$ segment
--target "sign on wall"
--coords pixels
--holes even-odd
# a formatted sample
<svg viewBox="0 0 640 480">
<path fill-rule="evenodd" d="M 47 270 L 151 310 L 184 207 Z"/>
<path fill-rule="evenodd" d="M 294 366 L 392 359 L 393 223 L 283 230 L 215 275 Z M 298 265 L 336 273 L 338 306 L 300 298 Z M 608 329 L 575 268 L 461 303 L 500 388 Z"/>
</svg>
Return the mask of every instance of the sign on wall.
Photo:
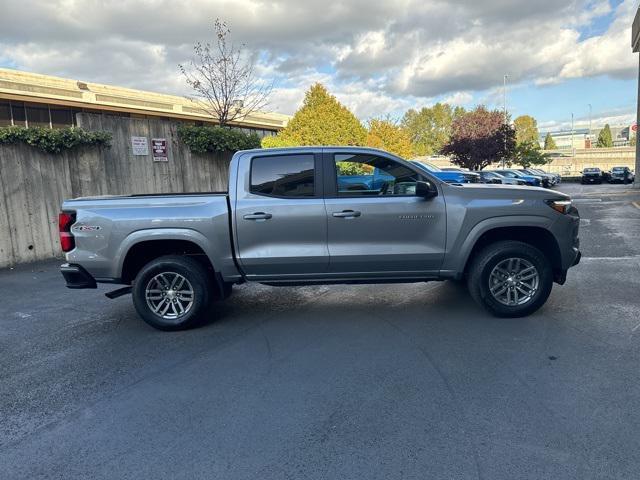
<svg viewBox="0 0 640 480">
<path fill-rule="evenodd" d="M 145 156 L 149 154 L 148 143 L 147 137 L 131 136 L 131 146 L 133 155 L 138 156 Z"/>
<path fill-rule="evenodd" d="M 164 138 L 155 138 L 151 140 L 152 144 L 153 158 L 154 161 L 163 162 L 168 162 L 167 145 L 167 140 Z"/>
</svg>

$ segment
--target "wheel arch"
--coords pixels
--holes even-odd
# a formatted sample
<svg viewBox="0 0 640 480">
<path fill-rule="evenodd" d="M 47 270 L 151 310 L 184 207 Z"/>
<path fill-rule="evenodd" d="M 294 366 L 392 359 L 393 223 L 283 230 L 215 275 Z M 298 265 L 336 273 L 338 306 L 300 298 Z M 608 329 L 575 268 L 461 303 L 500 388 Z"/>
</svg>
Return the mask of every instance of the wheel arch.
<svg viewBox="0 0 640 480">
<path fill-rule="evenodd" d="M 118 276 L 122 282 L 128 284 L 132 281 L 143 266 L 156 258 L 167 255 L 187 255 L 193 257 L 202 263 L 208 269 L 215 273 L 215 260 L 212 260 L 206 239 L 201 233 L 192 230 L 172 229 L 151 230 L 143 230 L 134 232 L 128 236 L 122 244 L 118 256 Z"/>
<path fill-rule="evenodd" d="M 464 266 L 462 270 L 463 274 L 466 274 L 470 265 L 474 258 L 476 253 L 488 245 L 500 241 L 508 240 L 519 241 L 535 247 L 539 250 L 548 258 L 551 263 L 554 274 L 554 279 L 558 277 L 561 273 L 562 267 L 562 261 L 560 248 L 558 243 L 552 232 L 548 229 L 540 225 L 518 225 L 516 226 L 498 226 L 484 230 L 475 240 L 464 259 Z"/>
</svg>

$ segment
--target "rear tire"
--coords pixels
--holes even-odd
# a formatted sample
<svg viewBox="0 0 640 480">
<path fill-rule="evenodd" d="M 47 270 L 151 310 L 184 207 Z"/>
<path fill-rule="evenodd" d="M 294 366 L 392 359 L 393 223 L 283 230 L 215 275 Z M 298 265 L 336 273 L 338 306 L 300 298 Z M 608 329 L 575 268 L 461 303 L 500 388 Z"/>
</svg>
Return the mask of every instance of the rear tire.
<svg viewBox="0 0 640 480">
<path fill-rule="evenodd" d="M 492 314 L 499 317 L 521 317 L 529 315 L 539 309 L 546 301 L 551 291 L 553 282 L 553 273 L 551 264 L 547 257 L 538 249 L 526 243 L 517 241 L 500 241 L 484 247 L 473 260 L 468 272 L 467 285 L 472 298 Z"/>
<path fill-rule="evenodd" d="M 214 292 L 212 276 L 202 264 L 196 260 L 187 256 L 170 255 L 157 258 L 143 267 L 136 277 L 133 283 L 132 295 L 135 308 L 142 319 L 154 328 L 165 331 L 174 331 L 190 328 L 201 322 L 209 314 Z"/>
</svg>

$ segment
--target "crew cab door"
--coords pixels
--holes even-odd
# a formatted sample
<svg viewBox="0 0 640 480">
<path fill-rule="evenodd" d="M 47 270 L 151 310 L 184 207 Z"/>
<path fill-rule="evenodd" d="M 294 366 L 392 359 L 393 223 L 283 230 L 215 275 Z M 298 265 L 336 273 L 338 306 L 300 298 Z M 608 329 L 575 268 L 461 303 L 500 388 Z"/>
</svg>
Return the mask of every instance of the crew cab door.
<svg viewBox="0 0 640 480">
<path fill-rule="evenodd" d="M 417 277 L 437 275 L 444 257 L 446 229 L 445 202 L 441 193 L 432 199 L 416 196 L 416 182 L 427 180 L 436 188 L 438 183 L 390 156 L 367 153 L 354 154 L 337 150 L 324 154 L 325 180 L 325 197 L 328 227 L 329 272 L 333 274 L 356 277 L 361 273 L 368 276 L 393 277 Z M 361 182 L 363 186 L 355 188 L 348 180 L 349 175 L 363 176 L 367 174 L 373 176 L 369 182 Z"/>
<path fill-rule="evenodd" d="M 298 153 L 276 154 L 266 152 L 242 157 L 239 163 L 235 195 L 234 221 L 235 241 L 238 260 L 247 278 L 260 280 L 290 278 L 326 273 L 328 266 L 327 231 L 326 211 L 322 193 L 322 181 L 321 154 L 308 150 L 302 150 Z"/>
</svg>

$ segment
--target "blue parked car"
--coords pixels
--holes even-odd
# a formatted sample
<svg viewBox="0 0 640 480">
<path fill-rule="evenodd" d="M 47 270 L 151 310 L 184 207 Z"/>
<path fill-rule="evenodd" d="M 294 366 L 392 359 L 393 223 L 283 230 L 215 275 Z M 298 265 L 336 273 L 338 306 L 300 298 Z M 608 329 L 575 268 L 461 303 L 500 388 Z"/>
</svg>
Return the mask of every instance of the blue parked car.
<svg viewBox="0 0 640 480">
<path fill-rule="evenodd" d="M 514 169 L 506 169 L 502 170 L 492 170 L 503 176 L 510 178 L 517 178 L 523 180 L 527 185 L 531 186 L 535 186 L 539 187 L 542 186 L 542 177 L 538 176 L 530 175 L 526 174 Z"/>
<path fill-rule="evenodd" d="M 385 188 L 385 184 L 393 183 L 395 178 L 379 168 L 374 168 L 372 172 L 368 174 L 358 175 L 338 175 L 338 186 L 340 191 L 365 191 L 373 194 L 380 191 Z M 444 171 L 434 165 L 416 161 L 411 161 L 411 163 L 434 176 L 448 183 L 480 183 L 480 178 L 478 173 L 458 171 Z"/>
<path fill-rule="evenodd" d="M 338 185 L 339 191 L 365 191 L 371 193 L 379 192 L 383 189 L 384 185 L 395 180 L 395 178 L 378 168 L 374 168 L 370 174 L 358 175 L 338 175 Z"/>
<path fill-rule="evenodd" d="M 472 172 L 457 170 L 451 170 L 445 171 L 434 165 L 429 163 L 412 160 L 411 162 L 415 165 L 436 177 L 448 183 L 480 183 L 480 178 L 479 174 Z"/>
</svg>

